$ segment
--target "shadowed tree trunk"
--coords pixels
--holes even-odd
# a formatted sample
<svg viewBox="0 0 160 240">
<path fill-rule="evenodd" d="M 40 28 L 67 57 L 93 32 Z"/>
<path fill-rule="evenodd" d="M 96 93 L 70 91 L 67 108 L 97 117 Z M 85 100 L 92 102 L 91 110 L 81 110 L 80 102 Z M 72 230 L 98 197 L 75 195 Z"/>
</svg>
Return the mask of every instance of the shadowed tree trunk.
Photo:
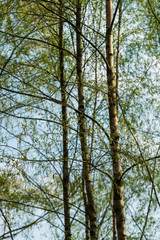
<svg viewBox="0 0 160 240">
<path fill-rule="evenodd" d="M 67 120 L 67 107 L 63 105 L 62 106 L 62 116 L 63 136 L 63 192 L 64 210 L 64 214 L 65 234 L 65 240 L 71 240 L 71 231 L 70 214 L 69 195 L 69 178 L 68 159 L 68 139 Z M 63 14 L 63 0 L 61 0 L 59 1 L 60 5 L 60 13 L 59 32 L 59 42 L 60 52 L 59 56 L 60 62 L 60 72 L 61 92 L 61 98 L 64 103 L 66 103 L 66 86 L 64 72 L 64 54 L 62 49 L 63 47 L 63 18 L 62 20 Z"/>
<path fill-rule="evenodd" d="M 117 102 L 117 112 L 118 110 L 118 90 L 119 74 L 119 63 L 120 47 L 120 35 L 121 27 L 122 11 L 122 0 L 121 0 L 119 6 L 119 12 L 118 27 L 118 36 L 117 45 L 116 60 L 116 86 Z"/>
<path fill-rule="evenodd" d="M 116 215 L 114 205 L 112 209 L 113 225 L 113 240 L 117 240 L 117 233 L 116 220 Z"/>
<path fill-rule="evenodd" d="M 106 0 L 106 55 L 108 63 L 107 72 L 108 91 L 109 107 L 110 130 L 110 132 L 111 142 L 110 142 L 112 158 L 113 166 L 113 172 L 114 182 L 113 189 L 114 193 L 113 200 L 113 208 L 114 206 L 113 212 L 116 216 L 116 221 L 118 237 L 118 240 L 127 240 L 126 233 L 125 220 L 124 211 L 123 194 L 122 181 L 120 181 L 121 176 L 122 174 L 121 167 L 121 163 L 119 147 L 119 142 L 118 121 L 117 104 L 116 83 L 114 71 L 114 67 L 113 46 L 113 30 L 111 26 L 112 18 L 113 20 L 112 7 L 112 1 L 110 0 Z"/>
<path fill-rule="evenodd" d="M 86 227 L 85 232 L 85 240 L 90 240 L 90 236 L 89 225 L 89 220 L 88 207 L 88 203 L 86 191 L 85 188 L 86 190 L 85 183 L 84 175 L 83 173 L 82 175 L 82 184 L 83 198 L 85 210 L 85 223 Z M 82 172 L 84 173 L 84 171 Z"/>
<path fill-rule="evenodd" d="M 79 111 L 81 112 L 79 115 L 80 138 L 81 143 L 81 147 L 83 164 L 84 177 L 85 181 L 87 197 L 88 205 L 88 212 L 90 224 L 90 236 L 91 240 L 96 240 L 97 238 L 97 232 L 96 213 L 95 206 L 94 202 L 93 189 L 91 182 L 90 166 L 88 152 L 86 134 L 86 123 L 84 115 L 84 98 L 83 89 L 82 68 L 82 44 L 80 32 L 81 32 L 81 1 L 77 0 L 77 10 L 76 17 L 77 37 L 77 73 L 78 91 Z"/>
</svg>

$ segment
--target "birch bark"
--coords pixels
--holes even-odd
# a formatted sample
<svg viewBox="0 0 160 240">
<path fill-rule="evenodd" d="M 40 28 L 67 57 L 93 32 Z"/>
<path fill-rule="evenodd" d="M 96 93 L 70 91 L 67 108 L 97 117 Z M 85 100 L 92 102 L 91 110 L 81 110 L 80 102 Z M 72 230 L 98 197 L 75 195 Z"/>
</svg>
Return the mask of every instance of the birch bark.
<svg viewBox="0 0 160 240">
<path fill-rule="evenodd" d="M 80 31 L 81 33 L 81 0 L 77 0 L 77 9 L 76 18 L 77 38 L 77 75 L 78 91 L 79 111 L 81 112 L 79 115 L 80 138 L 81 143 L 81 147 L 83 164 L 83 169 L 86 188 L 87 197 L 88 203 L 88 211 L 90 226 L 90 236 L 91 240 L 96 240 L 97 238 L 97 228 L 96 213 L 94 199 L 93 192 L 93 188 L 91 183 L 90 164 L 88 153 L 87 141 L 86 134 L 86 122 L 84 114 L 84 96 L 83 89 L 82 68 L 82 41 Z"/>
<path fill-rule="evenodd" d="M 118 123 L 117 100 L 116 79 L 115 81 L 114 67 L 113 44 L 113 30 L 114 29 L 110 28 L 112 21 L 113 17 L 112 10 L 112 0 L 106 0 L 106 57 L 109 65 L 107 68 L 107 76 L 108 90 L 109 112 L 110 128 L 110 132 L 111 142 L 110 142 L 112 158 L 113 168 L 114 185 L 113 186 L 114 190 L 113 203 L 114 210 L 112 211 L 115 213 L 116 217 L 116 221 L 118 237 L 118 240 L 125 240 L 127 239 L 126 235 L 125 218 L 124 213 L 123 192 L 122 181 L 120 181 L 121 175 L 122 175 L 121 164 L 120 154 L 119 147 L 119 138 Z"/>
<path fill-rule="evenodd" d="M 62 105 L 62 116 L 63 136 L 63 191 L 64 211 L 64 215 L 65 235 L 65 240 L 71 240 L 71 229 L 70 214 L 69 195 L 69 178 L 68 159 L 68 138 L 67 119 L 67 107 L 64 105 Z M 60 50 L 59 54 L 60 66 L 59 65 L 60 71 L 61 93 L 61 101 L 67 104 L 66 95 L 66 87 L 64 71 L 64 54 L 62 49 L 63 47 L 63 0 L 60 0 L 60 13 L 59 32 L 59 44 Z"/>
</svg>

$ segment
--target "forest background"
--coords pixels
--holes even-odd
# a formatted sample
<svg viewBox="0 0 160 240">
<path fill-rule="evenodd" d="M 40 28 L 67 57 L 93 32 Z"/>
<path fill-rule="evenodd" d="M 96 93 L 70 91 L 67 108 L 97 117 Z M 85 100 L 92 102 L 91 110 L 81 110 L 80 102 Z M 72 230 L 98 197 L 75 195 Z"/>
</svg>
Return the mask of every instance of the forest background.
<svg viewBox="0 0 160 240">
<path fill-rule="evenodd" d="M 1 135 L 0 150 L 0 220 L 0 239 L 59 239 L 72 240 L 76 239 L 95 240 L 113 239 L 112 240 L 141 239 L 158 240 L 160 236 L 160 180 L 159 176 L 160 160 L 160 135 L 159 131 L 160 121 L 160 79 L 159 75 L 160 67 L 160 4 L 158 0 L 130 0 L 126 1 L 116 0 L 30 0 L 0 0 L 0 9 L 0 131 Z"/>
</svg>

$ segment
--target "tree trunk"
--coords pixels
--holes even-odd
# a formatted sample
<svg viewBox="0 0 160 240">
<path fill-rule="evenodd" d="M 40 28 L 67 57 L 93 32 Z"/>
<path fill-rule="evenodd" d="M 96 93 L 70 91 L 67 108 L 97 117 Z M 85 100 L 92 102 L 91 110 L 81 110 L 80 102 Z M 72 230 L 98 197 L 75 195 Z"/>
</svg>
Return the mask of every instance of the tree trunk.
<svg viewBox="0 0 160 240">
<path fill-rule="evenodd" d="M 113 240 L 117 240 L 117 233 L 116 220 L 116 215 L 114 205 L 112 211 L 113 225 Z"/>
<path fill-rule="evenodd" d="M 69 195 L 69 178 L 68 159 L 68 139 L 67 120 L 67 107 L 63 105 L 62 106 L 62 116 L 63 136 L 63 192 L 64 210 L 64 214 L 65 234 L 65 240 L 71 240 L 71 231 L 70 214 Z M 61 98 L 64 103 L 66 103 L 66 87 L 64 73 L 64 54 L 62 49 L 63 47 L 63 18 L 62 20 L 63 12 L 63 0 L 60 0 L 60 13 L 59 32 L 59 42 L 60 52 L 59 56 L 60 62 L 60 72 L 61 92 Z"/>
<path fill-rule="evenodd" d="M 84 175 L 83 173 L 82 176 L 82 184 L 83 198 L 85 210 L 85 227 L 86 225 L 85 234 L 85 240 L 90 240 L 90 236 L 89 225 L 89 220 L 88 207 L 88 203 L 87 196 L 85 188 L 85 182 Z M 84 169 L 83 172 L 84 173 Z"/>
<path fill-rule="evenodd" d="M 119 74 L 119 63 L 120 47 L 120 36 L 121 26 L 122 10 L 122 0 L 121 0 L 119 6 L 119 12 L 118 27 L 118 35 L 117 46 L 116 61 L 116 91 L 117 103 L 118 101 L 118 90 Z M 117 112 L 118 110 L 118 103 L 117 105 Z"/>
<path fill-rule="evenodd" d="M 93 190 L 91 182 L 90 166 L 89 162 L 88 151 L 86 135 L 86 123 L 84 115 L 84 98 L 83 89 L 82 68 L 82 44 L 80 32 L 81 32 L 81 5 L 80 0 L 77 0 L 77 10 L 76 17 L 77 37 L 77 76 L 78 90 L 79 110 L 81 112 L 79 115 L 80 138 L 81 143 L 81 147 L 83 164 L 84 177 L 85 181 L 86 189 L 88 204 L 88 212 L 90 224 L 90 234 L 91 240 L 96 240 L 97 238 L 97 232 L 96 213 L 94 201 Z"/>
<path fill-rule="evenodd" d="M 121 167 L 121 162 L 119 150 L 119 141 L 118 122 L 117 103 L 116 88 L 116 84 L 114 70 L 113 44 L 113 30 L 114 29 L 110 28 L 113 16 L 112 11 L 112 0 L 106 0 L 106 55 L 109 66 L 107 68 L 107 76 L 108 88 L 109 110 L 110 128 L 110 132 L 111 142 L 110 142 L 112 158 L 113 165 L 114 189 L 113 203 L 114 211 L 116 215 L 116 222 L 117 226 L 118 240 L 127 240 L 126 233 L 125 220 L 124 211 L 123 194 L 122 181 L 120 181 L 120 178 L 122 174 Z"/>
</svg>

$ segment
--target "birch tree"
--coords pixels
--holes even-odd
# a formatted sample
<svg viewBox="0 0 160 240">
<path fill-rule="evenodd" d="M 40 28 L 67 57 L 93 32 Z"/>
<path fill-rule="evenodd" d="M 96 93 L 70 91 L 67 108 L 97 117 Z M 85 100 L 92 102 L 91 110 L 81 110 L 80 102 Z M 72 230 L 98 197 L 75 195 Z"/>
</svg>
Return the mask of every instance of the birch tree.
<svg viewBox="0 0 160 240">
<path fill-rule="evenodd" d="M 62 0 L 58 1 L 13 1 L 5 0 L 0 3 L 1 36 L 0 45 L 0 85 L 1 99 L 0 108 L 1 144 L 0 148 L 1 166 L 0 176 L 1 196 L 1 213 L 2 221 L 0 238 L 22 239 L 33 235 L 33 239 L 37 239 L 37 228 L 43 239 L 83 239 L 87 240 L 118 239 L 157 239 L 158 234 L 159 218 L 156 213 L 160 206 L 159 195 L 159 105 L 159 2 L 150 0 L 142 1 L 113 1 L 109 0 L 71 1 Z"/>
</svg>

